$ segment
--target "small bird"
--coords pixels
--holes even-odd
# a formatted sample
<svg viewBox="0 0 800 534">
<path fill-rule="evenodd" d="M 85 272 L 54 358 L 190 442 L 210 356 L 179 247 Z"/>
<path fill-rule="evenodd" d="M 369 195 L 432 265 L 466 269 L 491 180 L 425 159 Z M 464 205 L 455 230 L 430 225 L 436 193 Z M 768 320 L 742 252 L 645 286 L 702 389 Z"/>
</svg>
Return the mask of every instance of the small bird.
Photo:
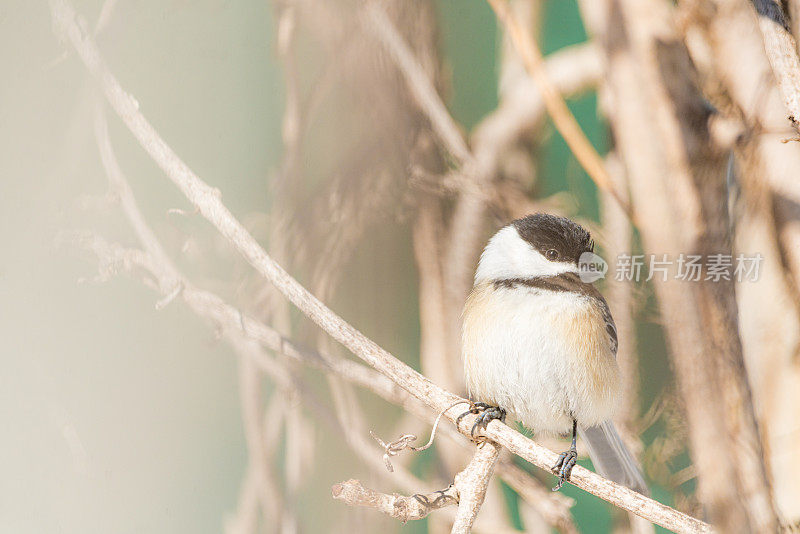
<svg viewBox="0 0 800 534">
<path fill-rule="evenodd" d="M 475 425 L 485 426 L 493 419 L 505 420 L 506 412 L 533 431 L 564 435 L 571 432 L 571 449 L 561 454 L 553 470 L 559 479 L 554 491 L 560 489 L 569 477 L 577 459 L 576 440 L 579 428 L 595 466 L 602 475 L 642 493 L 647 493 L 647 487 L 632 455 L 626 448 L 610 420 L 619 396 L 620 381 L 616 355 L 618 342 L 616 327 L 605 299 L 591 283 L 584 282 L 579 275 L 579 260 L 584 253 L 592 253 L 594 244 L 589 233 L 570 219 L 547 214 L 534 214 L 514 221 L 500 230 L 491 238 L 481 256 L 472 289 L 463 312 L 463 352 L 466 382 L 471 398 L 479 400 L 471 405 L 470 412 L 481 414 Z"/>
</svg>

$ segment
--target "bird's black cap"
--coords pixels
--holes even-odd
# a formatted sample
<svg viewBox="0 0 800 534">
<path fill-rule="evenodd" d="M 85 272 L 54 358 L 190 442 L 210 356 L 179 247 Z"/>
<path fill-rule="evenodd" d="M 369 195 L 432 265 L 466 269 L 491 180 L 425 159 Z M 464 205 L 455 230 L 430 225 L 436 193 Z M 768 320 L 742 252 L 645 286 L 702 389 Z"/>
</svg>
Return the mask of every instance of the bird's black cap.
<svg viewBox="0 0 800 534">
<path fill-rule="evenodd" d="M 567 218 L 543 213 L 537 213 L 516 220 L 511 223 L 516 229 L 520 236 L 548 259 L 552 261 L 571 262 L 577 263 L 581 255 L 585 252 L 593 252 L 594 244 L 589 233 L 583 227 Z"/>
</svg>

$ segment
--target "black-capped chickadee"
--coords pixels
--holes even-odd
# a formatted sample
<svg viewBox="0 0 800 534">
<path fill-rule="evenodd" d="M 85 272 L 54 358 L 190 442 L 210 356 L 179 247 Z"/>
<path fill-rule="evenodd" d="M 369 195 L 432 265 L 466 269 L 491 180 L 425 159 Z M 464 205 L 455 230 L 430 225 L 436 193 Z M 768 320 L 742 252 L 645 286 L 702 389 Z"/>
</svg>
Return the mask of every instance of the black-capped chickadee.
<svg viewBox="0 0 800 534">
<path fill-rule="evenodd" d="M 567 480 L 576 461 L 576 435 L 579 428 L 596 468 L 604 476 L 642 493 L 647 493 L 647 487 L 633 457 L 624 445 L 610 420 L 619 395 L 620 381 L 616 359 L 617 331 L 606 301 L 592 284 L 583 281 L 579 275 L 579 259 L 582 254 L 593 251 L 593 241 L 585 229 L 568 219 L 546 214 L 535 214 L 514 221 L 497 232 L 490 240 L 480 258 L 473 289 L 463 311 L 463 349 L 466 383 L 472 398 L 483 402 L 474 403 L 470 411 L 482 413 L 477 424 L 486 425 L 492 419 L 505 419 L 506 412 L 535 432 L 572 433 L 571 449 L 561 454 L 553 470 L 559 478 L 555 491 Z"/>
</svg>

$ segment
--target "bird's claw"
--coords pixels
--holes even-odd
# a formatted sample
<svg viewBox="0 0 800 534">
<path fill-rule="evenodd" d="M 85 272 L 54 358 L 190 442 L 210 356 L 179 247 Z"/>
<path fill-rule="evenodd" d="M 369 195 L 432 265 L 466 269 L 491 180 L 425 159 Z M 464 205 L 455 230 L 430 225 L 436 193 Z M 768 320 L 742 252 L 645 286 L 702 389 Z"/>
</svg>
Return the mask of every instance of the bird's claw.
<svg viewBox="0 0 800 534">
<path fill-rule="evenodd" d="M 469 401 L 470 402 L 470 406 L 468 410 L 462 413 L 457 417 L 456 422 L 456 426 L 460 425 L 461 420 L 466 416 L 470 414 L 475 414 L 479 413 L 482 409 L 486 409 L 490 406 L 486 403 Z"/>
<path fill-rule="evenodd" d="M 558 491 L 570 477 L 572 470 L 576 463 L 577 459 L 577 452 L 574 448 L 561 453 L 556 463 L 552 468 L 552 472 L 558 476 L 558 482 L 552 491 Z"/>
<path fill-rule="evenodd" d="M 439 504 L 448 500 L 455 500 L 455 497 L 447 493 L 451 488 L 453 484 L 444 489 L 435 491 L 434 493 L 438 494 L 432 502 L 426 495 L 421 494 L 417 494 L 413 495 L 413 498 L 425 506 L 430 507 L 435 507 L 439 505 Z"/>
<path fill-rule="evenodd" d="M 490 422 L 496 419 L 504 423 L 506 416 L 506 411 L 498 406 L 494 406 L 481 402 L 471 402 L 468 410 L 458 416 L 456 420 L 456 425 L 458 426 L 462 418 L 469 414 L 479 414 L 479 415 L 472 427 L 470 433 L 471 437 L 475 440 L 475 431 L 479 426 L 485 429 Z"/>
</svg>

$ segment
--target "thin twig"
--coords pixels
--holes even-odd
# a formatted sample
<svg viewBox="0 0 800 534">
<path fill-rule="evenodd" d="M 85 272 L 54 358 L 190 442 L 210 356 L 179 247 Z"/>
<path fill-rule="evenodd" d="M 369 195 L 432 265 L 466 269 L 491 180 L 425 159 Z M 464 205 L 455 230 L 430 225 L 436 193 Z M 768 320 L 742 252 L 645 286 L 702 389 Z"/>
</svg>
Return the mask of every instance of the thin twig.
<svg viewBox="0 0 800 534">
<path fill-rule="evenodd" d="M 280 490 L 269 463 L 270 455 L 263 437 L 260 380 L 261 376 L 257 365 L 248 355 L 253 353 L 251 344 L 257 343 L 252 339 L 234 340 L 241 354 L 245 354 L 239 360 L 240 398 L 249 459 L 248 468 L 248 477 L 265 518 L 277 518 L 282 510 Z M 155 309 L 160 310 L 175 299 L 184 289 L 186 284 L 175 265 L 166 253 L 158 239 L 143 217 L 129 184 L 122 171 L 112 148 L 102 101 L 97 101 L 94 114 L 94 129 L 102 163 L 111 186 L 116 193 L 123 211 L 142 246 L 151 257 L 155 265 L 160 265 L 166 275 L 155 276 L 164 296 L 156 302 Z M 241 529 L 250 522 L 245 518 L 234 523 Z M 246 332 L 243 316 L 239 313 L 243 333 Z M 241 513 L 248 513 L 245 505 Z M 169 284 L 175 286 L 170 291 Z"/>
<path fill-rule="evenodd" d="M 467 164 L 471 158 L 469 149 L 459 128 L 447 110 L 431 80 L 415 59 L 410 49 L 382 7 L 376 2 L 369 2 L 362 18 L 363 26 L 384 44 L 408 80 L 408 86 L 414 97 L 429 119 L 432 127 L 452 156 L 462 165 Z"/>
<path fill-rule="evenodd" d="M 486 496 L 486 492 L 500 452 L 500 446 L 490 441 L 486 441 L 478 445 L 476 452 L 466 469 L 456 475 L 454 483 L 459 493 L 459 506 L 455 521 L 452 528 L 452 534 L 469 534 L 482 504 Z"/>
<path fill-rule="evenodd" d="M 631 207 L 617 192 L 601 158 L 586 136 L 558 90 L 547 75 L 542 54 L 530 33 L 517 22 L 506 0 L 487 0 L 501 22 L 506 28 L 525 65 L 526 69 L 539 88 L 548 112 L 553 120 L 555 126 L 570 148 L 578 161 L 599 189 L 609 192 L 628 215 L 632 218 Z"/>
<path fill-rule="evenodd" d="M 434 422 L 430 437 L 427 443 L 422 446 L 414 446 L 410 444 L 416 440 L 418 436 L 411 434 L 405 434 L 396 440 L 391 442 L 385 442 L 379 437 L 374 432 L 370 431 L 370 435 L 381 445 L 385 452 L 383 458 L 388 471 L 393 472 L 393 467 L 390 461 L 390 457 L 398 455 L 402 451 L 408 449 L 418 452 L 426 450 L 433 444 L 440 421 L 445 412 L 454 407 L 460 404 L 468 404 L 468 401 L 456 401 L 438 414 Z"/>
<path fill-rule="evenodd" d="M 363 506 L 377 509 L 390 517 L 397 519 L 404 523 L 410 520 L 417 520 L 422 519 L 435 510 L 458 503 L 458 496 L 455 487 L 451 485 L 447 489 L 426 494 L 417 494 L 410 496 L 392 495 L 381 493 L 365 487 L 359 480 L 351 479 L 334 485 L 331 491 L 334 499 L 341 500 L 350 506 Z"/>
<path fill-rule="evenodd" d="M 252 356 L 253 352 L 260 349 L 256 342 L 238 337 L 232 337 L 231 342 L 240 354 L 238 369 L 239 373 L 240 399 L 248 456 L 248 463 L 253 467 L 259 503 L 266 521 L 270 521 L 280 516 L 283 508 L 280 488 L 276 481 L 276 476 L 270 465 L 263 433 L 262 423 L 264 419 L 263 414 L 261 383 L 262 377 L 259 366 Z"/>
<path fill-rule="evenodd" d="M 375 508 L 390 516 L 403 522 L 424 518 L 434 510 L 453 504 L 459 504 L 452 530 L 452 534 L 469 534 L 485 496 L 494 466 L 499 456 L 500 448 L 497 444 L 486 442 L 478 445 L 476 451 L 467 467 L 456 475 L 453 483 L 447 489 L 424 495 L 418 494 L 408 497 L 395 494 L 389 495 L 365 488 L 359 481 L 352 479 L 332 486 L 333 498 L 342 500 L 347 504 Z"/>
</svg>

